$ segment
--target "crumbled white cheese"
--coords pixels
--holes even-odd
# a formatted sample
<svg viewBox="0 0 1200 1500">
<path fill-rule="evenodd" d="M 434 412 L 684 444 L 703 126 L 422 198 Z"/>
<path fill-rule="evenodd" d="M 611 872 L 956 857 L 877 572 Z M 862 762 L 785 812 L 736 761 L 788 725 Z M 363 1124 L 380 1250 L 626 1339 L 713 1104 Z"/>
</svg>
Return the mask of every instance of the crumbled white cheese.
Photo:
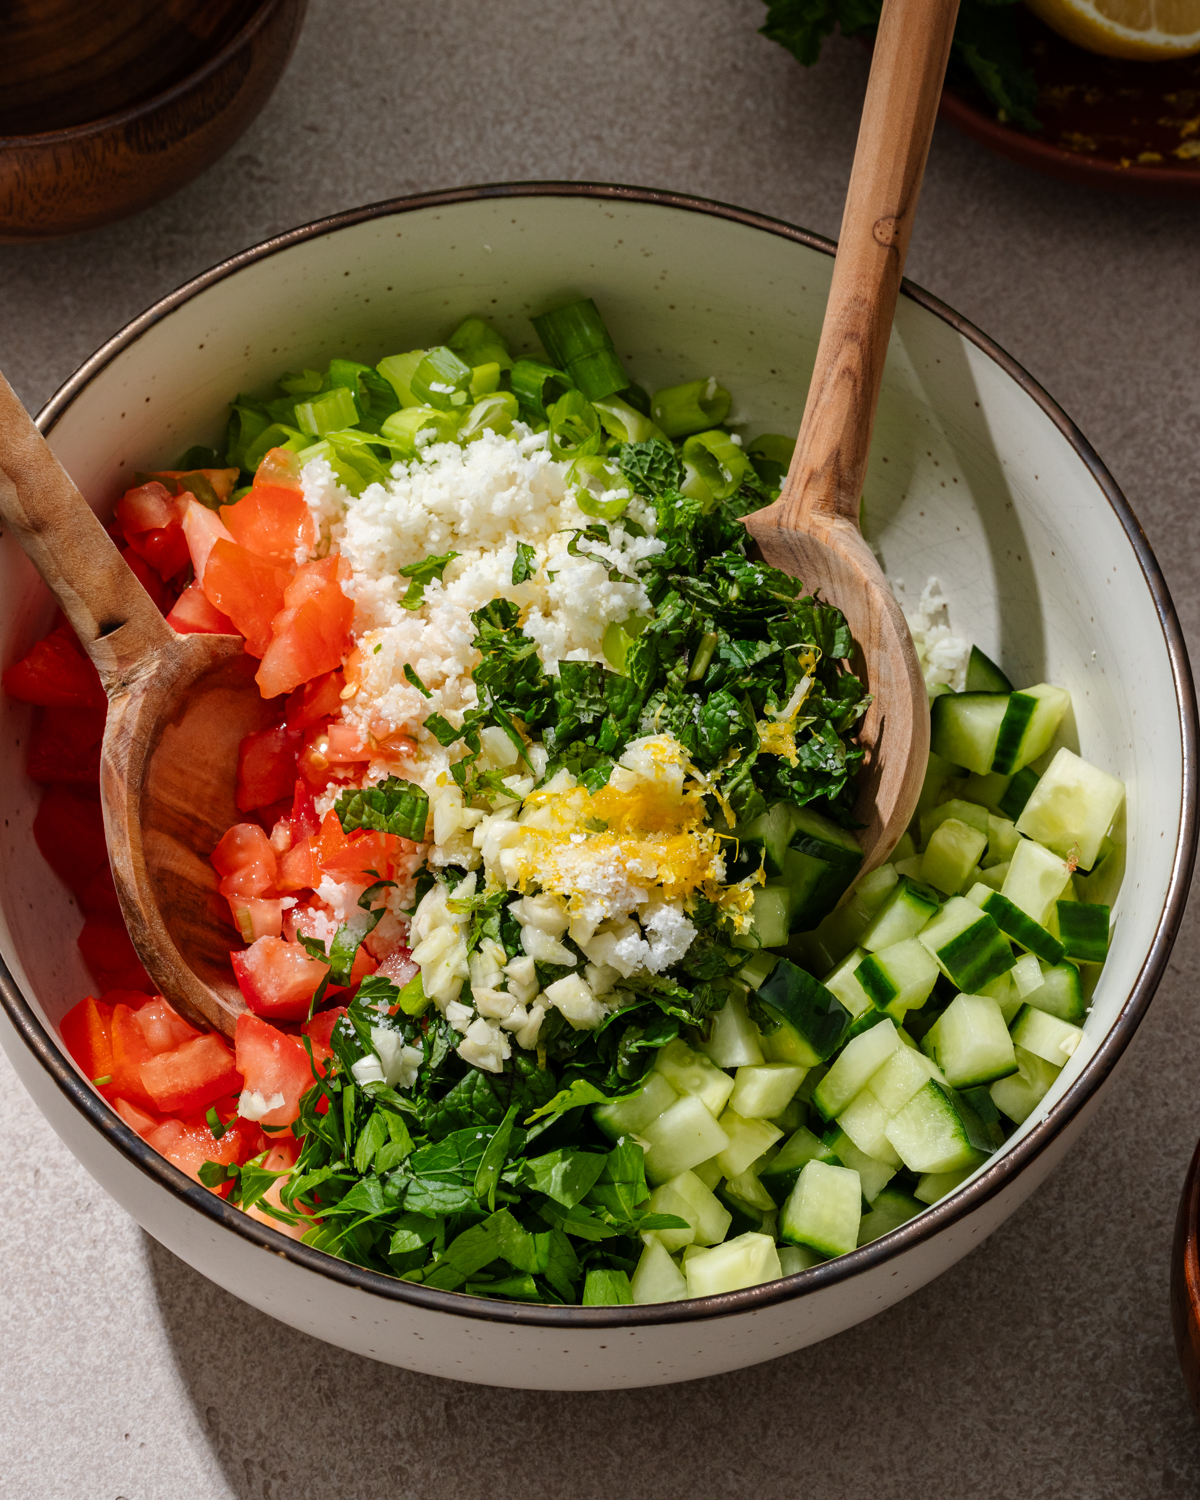
<svg viewBox="0 0 1200 1500">
<path fill-rule="evenodd" d="M 923 589 L 919 603 L 915 607 L 903 609 L 911 631 L 927 688 L 946 685 L 958 692 L 964 688 L 971 643 L 953 633 L 950 626 L 948 601 L 944 597 L 939 580 L 931 576 Z M 903 592 L 903 584 L 897 580 L 896 589 Z"/>
<path fill-rule="evenodd" d="M 265 1097 L 260 1091 L 243 1090 L 239 1098 L 238 1111 L 240 1117 L 253 1121 L 258 1121 L 274 1110 L 283 1106 L 285 1102 L 284 1094 L 277 1092 Z"/>
</svg>

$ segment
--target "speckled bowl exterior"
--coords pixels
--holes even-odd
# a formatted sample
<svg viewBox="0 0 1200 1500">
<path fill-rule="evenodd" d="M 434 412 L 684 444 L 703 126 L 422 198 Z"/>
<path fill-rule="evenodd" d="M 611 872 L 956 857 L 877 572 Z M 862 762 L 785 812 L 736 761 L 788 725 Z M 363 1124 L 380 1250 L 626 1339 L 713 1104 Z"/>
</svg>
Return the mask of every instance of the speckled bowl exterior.
<svg viewBox="0 0 1200 1500">
<path fill-rule="evenodd" d="M 30 831 L 39 791 L 23 773 L 30 710 L 0 703 L 4 844 L 0 878 L 0 1038 L 35 1102 L 86 1168 L 159 1242 L 235 1295 L 304 1332 L 379 1360 L 461 1380 L 535 1389 L 601 1389 L 660 1384 L 736 1369 L 824 1339 L 893 1304 L 968 1253 L 1032 1192 L 1079 1135 L 1150 1002 L 1181 920 L 1195 849 L 1196 708 L 1183 638 L 1160 571 L 1134 515 L 1087 441 L 1027 374 L 969 324 L 919 289 L 906 285 L 897 312 L 866 487 L 865 526 L 906 600 L 936 575 L 950 602 L 952 622 L 1023 684 L 1049 679 L 1073 692 L 1072 743 L 1128 784 L 1128 853 L 1112 952 L 1098 983 L 1082 1044 L 1039 1109 L 965 1186 L 914 1221 L 854 1253 L 778 1282 L 718 1297 L 651 1307 L 567 1308 L 498 1303 L 414 1286 L 338 1262 L 250 1220 L 183 1176 L 130 1131 L 80 1076 L 57 1042 L 56 1023 L 90 985 L 72 940 L 79 921 L 70 897 L 39 857 Z M 164 299 L 97 352 L 47 405 L 38 422 L 93 506 L 107 513 L 135 470 L 156 467 L 193 442 L 217 439 L 231 394 L 264 385 L 281 369 L 321 365 L 335 354 L 367 359 L 434 341 L 470 311 L 491 316 L 518 350 L 534 346 L 528 316 L 559 297 L 594 295 L 632 372 L 648 388 L 711 373 L 730 388 L 748 433 L 797 429 L 833 266 L 831 244 L 785 224 L 710 202 L 639 189 L 552 183 L 481 187 L 384 203 L 304 227 L 236 256 Z M 15 660 L 50 623 L 51 601 L 14 541 L 0 542 L 1 661 Z"/>
</svg>

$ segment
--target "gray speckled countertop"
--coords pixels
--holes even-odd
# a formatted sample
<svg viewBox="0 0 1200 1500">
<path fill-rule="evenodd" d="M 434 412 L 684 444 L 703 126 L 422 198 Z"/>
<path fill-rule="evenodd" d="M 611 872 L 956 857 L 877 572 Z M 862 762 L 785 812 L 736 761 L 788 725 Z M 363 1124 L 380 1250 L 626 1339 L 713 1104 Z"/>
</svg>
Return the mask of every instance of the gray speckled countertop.
<svg viewBox="0 0 1200 1500">
<path fill-rule="evenodd" d="M 887 1313 L 820 1346 L 740 1374 L 657 1390 L 557 1396 L 462 1386 L 365 1362 L 277 1325 L 206 1282 L 144 1235 L 87 1176 L 36 1113 L 0 1057 L 0 1123 L 7 1201 L 0 1262 L 0 1493 L 16 1500 L 376 1500 L 530 1496 L 720 1496 L 988 1500 L 1123 1500 L 1200 1494 L 1200 1434 L 1177 1375 L 1167 1304 L 1169 1246 L 1179 1187 L 1200 1126 L 1199 932 L 1187 921 L 1162 990 L 1087 1134 L 1047 1185 L 982 1246 L 933 1284 Z M 603 6 L 505 0 L 313 0 L 298 51 L 274 98 L 229 155 L 192 186 L 132 221 L 54 245 L 0 248 L 0 366 L 34 410 L 100 342 L 156 298 L 223 256 L 304 220 L 392 195 L 497 179 L 576 178 L 666 187 L 727 200 L 835 235 L 866 75 L 866 53 L 841 41 L 808 73 L 760 36 L 761 0 L 610 0 Z M 910 276 L 981 326 L 1042 382 L 1099 448 L 1156 546 L 1190 639 L 1200 639 L 1197 206 L 1106 197 L 1039 178 L 938 127 L 908 265 Z"/>
</svg>

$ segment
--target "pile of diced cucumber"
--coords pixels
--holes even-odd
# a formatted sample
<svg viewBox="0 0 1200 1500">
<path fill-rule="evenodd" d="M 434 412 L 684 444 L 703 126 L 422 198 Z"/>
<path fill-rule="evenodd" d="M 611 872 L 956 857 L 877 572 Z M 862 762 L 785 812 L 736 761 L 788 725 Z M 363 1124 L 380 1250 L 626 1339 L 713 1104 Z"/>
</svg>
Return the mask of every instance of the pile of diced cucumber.
<svg viewBox="0 0 1200 1500">
<path fill-rule="evenodd" d="M 689 1227 L 649 1232 L 632 1284 L 634 1302 L 647 1303 L 728 1292 L 786 1275 L 852 1250 L 901 1225 L 963 1182 L 1037 1107 L 1082 1039 L 1089 994 L 1108 949 L 1111 903 L 1120 881 L 1122 853 L 1113 827 L 1125 797 L 1122 781 L 1054 743 L 1071 699 L 1048 683 L 1017 693 L 983 654 L 974 650 L 965 693 L 941 692 L 932 703 L 932 753 L 916 817 L 890 862 L 863 877 L 842 905 L 858 864 L 852 839 L 815 814 L 781 804 L 739 833 L 768 873 L 754 908 L 758 944 L 740 973 L 740 987 L 701 1035 L 664 1046 L 638 1094 L 595 1108 L 596 1121 L 612 1138 L 633 1137 L 643 1144 L 653 1212 L 674 1215 Z"/>
</svg>

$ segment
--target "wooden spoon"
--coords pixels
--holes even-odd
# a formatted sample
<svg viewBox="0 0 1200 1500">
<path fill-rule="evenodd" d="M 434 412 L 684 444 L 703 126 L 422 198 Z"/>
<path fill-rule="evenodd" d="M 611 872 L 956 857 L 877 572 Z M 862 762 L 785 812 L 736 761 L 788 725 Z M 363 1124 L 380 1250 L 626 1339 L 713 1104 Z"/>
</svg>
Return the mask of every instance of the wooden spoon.
<svg viewBox="0 0 1200 1500">
<path fill-rule="evenodd" d="M 241 636 L 177 634 L 165 621 L 7 383 L 0 375 L 0 513 L 53 592 L 99 672 L 109 703 L 101 756 L 101 800 L 114 883 L 134 946 L 153 982 L 187 1018 L 232 1036 L 238 1015 L 247 1009 L 228 965 L 234 936 L 212 866 L 197 850 L 211 850 L 231 825 L 243 819 L 234 802 L 238 746 L 246 733 L 265 727 L 278 710 L 261 698 L 253 679 L 257 663 L 244 653 Z"/>
<path fill-rule="evenodd" d="M 774 504 L 746 517 L 746 525 L 767 561 L 841 609 L 862 652 L 871 701 L 858 738 L 867 750 L 855 812 L 862 824 L 863 872 L 885 861 L 910 822 L 921 789 L 929 747 L 929 705 L 921 671 L 905 618 L 859 528 L 860 503 L 887 345 L 955 23 L 959 0 L 884 0 L 823 327 L 797 444 L 781 495 Z"/>
</svg>

